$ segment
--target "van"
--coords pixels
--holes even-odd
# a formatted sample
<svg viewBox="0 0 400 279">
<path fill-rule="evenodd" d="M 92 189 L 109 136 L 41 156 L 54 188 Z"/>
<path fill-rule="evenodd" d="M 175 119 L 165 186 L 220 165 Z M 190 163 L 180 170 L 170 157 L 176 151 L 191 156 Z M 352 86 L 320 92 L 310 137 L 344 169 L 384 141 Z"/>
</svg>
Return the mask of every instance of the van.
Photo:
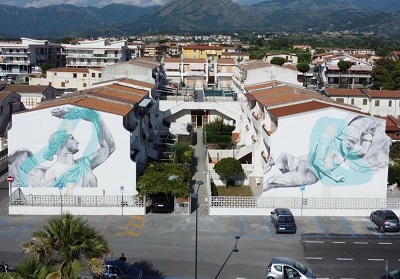
<svg viewBox="0 0 400 279">
<path fill-rule="evenodd" d="M 275 208 L 271 213 L 271 221 L 275 228 L 275 233 L 284 232 L 296 233 L 297 229 L 294 217 L 292 213 L 289 209 L 285 208 Z"/>
</svg>

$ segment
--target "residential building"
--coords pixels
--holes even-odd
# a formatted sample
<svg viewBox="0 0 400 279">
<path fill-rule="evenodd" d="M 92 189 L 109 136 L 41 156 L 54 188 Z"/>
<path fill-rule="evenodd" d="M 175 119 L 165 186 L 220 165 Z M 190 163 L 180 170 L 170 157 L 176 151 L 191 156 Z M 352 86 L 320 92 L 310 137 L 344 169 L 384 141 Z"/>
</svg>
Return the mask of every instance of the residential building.
<svg viewBox="0 0 400 279">
<path fill-rule="evenodd" d="M 139 42 L 131 42 L 127 44 L 126 59 L 128 61 L 139 57 L 143 57 L 144 55 L 144 53 L 145 43 Z"/>
<path fill-rule="evenodd" d="M 318 82 L 326 86 L 345 88 L 361 88 L 366 87 L 372 83 L 372 79 L 371 74 L 373 66 L 371 64 L 347 54 L 341 54 L 337 55 L 330 55 L 320 56 L 316 59 L 313 58 L 313 63 L 317 62 L 318 67 L 319 71 L 318 78 L 319 78 Z M 339 67 L 337 63 L 341 61 L 350 61 L 353 65 L 346 72 L 342 72 Z M 323 59 L 322 63 L 320 59 Z"/>
<path fill-rule="evenodd" d="M 385 117 L 391 115 L 397 118 L 400 117 L 400 90 L 379 90 L 357 89 L 347 89 L 329 88 L 325 88 L 323 92 L 325 95 L 333 99 L 338 102 L 358 107 L 363 113 L 367 113 L 374 116 L 380 116 Z"/>
<path fill-rule="evenodd" d="M 286 62 L 288 62 L 296 64 L 298 63 L 298 59 L 297 55 L 292 53 L 293 54 L 279 53 L 266 53 L 264 56 L 264 60 L 266 63 L 270 63 L 273 58 L 278 58 L 276 57 L 283 58 L 284 58 Z"/>
<path fill-rule="evenodd" d="M 222 52 L 221 54 L 221 58 L 226 59 L 232 58 L 239 62 L 244 61 L 246 61 L 250 59 L 249 54 L 248 52 Z"/>
<path fill-rule="evenodd" d="M 144 55 L 142 56 L 149 58 L 159 58 L 167 56 L 168 52 L 169 52 L 169 48 L 167 45 L 161 44 L 151 44 L 149 45 L 145 45 L 144 50 Z"/>
<path fill-rule="evenodd" d="M 93 85 L 101 80 L 102 75 L 101 68 L 84 68 L 66 67 L 62 68 L 53 68 L 46 71 L 46 77 L 29 77 L 29 85 L 49 85 L 59 90 L 64 90 L 68 88 L 75 88 L 76 90 L 80 90 Z"/>
<path fill-rule="evenodd" d="M 49 85 L 22 85 L 12 84 L 7 86 L 1 91 L 7 91 L 14 92 L 20 95 L 20 100 L 23 104 L 26 109 L 31 109 L 36 107 L 42 102 L 46 100 L 50 100 L 56 98 L 56 92 L 55 88 Z"/>
<path fill-rule="evenodd" d="M 209 61 L 213 61 L 213 60 L 222 58 L 222 52 L 223 48 L 219 46 L 201 45 L 188 45 L 182 47 L 182 56 L 183 58 L 196 59 L 206 59 Z"/>
<path fill-rule="evenodd" d="M 94 67 L 96 68 L 123 62 L 132 57 L 132 51 L 135 48 L 128 48 L 126 40 L 118 41 L 112 41 L 105 39 L 100 39 L 98 40 L 78 40 L 68 44 L 63 44 L 62 46 L 65 51 L 66 61 L 66 67 L 72 67 L 85 68 Z"/>
<path fill-rule="evenodd" d="M 400 55 L 400 51 L 394 51 L 392 52 L 387 56 L 388 58 L 393 60 L 396 61 L 399 59 Z"/>
<path fill-rule="evenodd" d="M 0 41 L 0 78 L 4 80 L 6 77 L 10 77 L 14 80 L 20 76 L 41 71 L 41 66 L 45 64 L 50 65 L 53 67 L 61 67 L 65 66 L 65 60 L 62 51 L 62 45 L 51 43 L 46 40 L 39 40 L 27 38 L 21 38 L 21 41 Z"/>
</svg>

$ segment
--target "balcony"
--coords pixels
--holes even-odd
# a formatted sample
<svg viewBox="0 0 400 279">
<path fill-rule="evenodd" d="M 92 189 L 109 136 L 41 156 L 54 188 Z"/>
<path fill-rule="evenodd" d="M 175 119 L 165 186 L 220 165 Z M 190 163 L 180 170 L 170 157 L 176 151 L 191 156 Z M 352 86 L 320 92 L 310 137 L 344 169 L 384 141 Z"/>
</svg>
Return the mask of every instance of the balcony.
<svg viewBox="0 0 400 279">
<path fill-rule="evenodd" d="M 270 132 L 268 131 L 267 131 L 265 123 L 264 125 L 263 123 L 261 131 L 261 135 L 263 139 L 264 143 L 266 146 L 270 146 L 270 140 L 271 140 L 270 136 Z"/>
<path fill-rule="evenodd" d="M 205 71 L 185 71 L 183 74 L 183 76 L 205 76 Z"/>
</svg>

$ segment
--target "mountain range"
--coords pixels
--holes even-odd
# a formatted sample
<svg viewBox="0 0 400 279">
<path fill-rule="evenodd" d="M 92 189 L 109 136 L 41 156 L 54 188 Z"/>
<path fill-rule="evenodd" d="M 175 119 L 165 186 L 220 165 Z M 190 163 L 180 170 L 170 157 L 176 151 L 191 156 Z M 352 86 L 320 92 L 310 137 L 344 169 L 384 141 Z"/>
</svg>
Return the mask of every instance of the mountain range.
<svg viewBox="0 0 400 279">
<path fill-rule="evenodd" d="M 260 32 L 307 32 L 338 31 L 349 30 L 361 32 L 372 32 L 376 35 L 393 39 L 400 39 L 400 0 L 387 0 L 383 1 L 369 0 L 270 0 L 250 5 L 240 5 L 231 0 L 173 0 L 161 6 L 140 7 L 132 5 L 118 4 L 111 4 L 100 8 L 96 7 L 79 7 L 72 5 L 52 5 L 40 8 L 24 8 L 6 5 L 0 5 L 0 14 L 1 22 L 0 37 L 9 38 L 29 37 L 54 39 L 69 36 L 73 37 L 126 36 L 144 35 L 160 33 L 190 34 L 251 31 Z"/>
</svg>

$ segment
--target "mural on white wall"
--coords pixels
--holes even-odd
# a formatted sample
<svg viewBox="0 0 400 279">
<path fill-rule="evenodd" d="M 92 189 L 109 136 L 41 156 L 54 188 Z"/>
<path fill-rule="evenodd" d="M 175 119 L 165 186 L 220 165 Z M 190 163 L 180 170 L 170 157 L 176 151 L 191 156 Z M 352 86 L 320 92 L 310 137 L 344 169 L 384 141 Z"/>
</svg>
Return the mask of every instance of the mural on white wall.
<svg viewBox="0 0 400 279">
<path fill-rule="evenodd" d="M 90 109 L 78 107 L 60 107 L 52 110 L 51 115 L 60 120 L 60 124 L 57 130 L 50 134 L 48 142 L 43 142 L 43 148 L 34 153 L 28 149 L 19 149 L 11 151 L 8 159 L 10 175 L 14 177 L 14 184 L 20 187 L 76 187 L 85 188 L 98 187 L 97 178 L 93 170 L 105 162 L 116 149 L 115 143 L 112 135 L 98 112 Z M 79 139 L 74 138 L 74 131 L 82 120 L 91 123 L 92 130 L 87 132 L 90 137 L 81 157 L 75 158 L 74 155 L 79 152 Z M 46 166 L 50 161 L 53 162 L 50 166 Z"/>
<path fill-rule="evenodd" d="M 351 114 L 345 119 L 341 119 L 326 117 L 318 119 L 313 128 L 309 140 L 309 153 L 301 156 L 296 156 L 283 152 L 275 157 L 275 154 L 270 154 L 270 158 L 268 163 L 264 169 L 264 192 L 268 191 L 275 188 L 290 187 L 296 187 L 312 185 L 318 182 L 324 185 L 330 186 L 335 185 L 358 185 L 366 183 L 372 180 L 374 173 L 387 167 L 390 142 L 389 138 L 385 132 L 385 122 L 364 116 L 355 116 Z M 280 173 L 268 176 L 268 173 L 273 167 L 278 169 Z"/>
</svg>

